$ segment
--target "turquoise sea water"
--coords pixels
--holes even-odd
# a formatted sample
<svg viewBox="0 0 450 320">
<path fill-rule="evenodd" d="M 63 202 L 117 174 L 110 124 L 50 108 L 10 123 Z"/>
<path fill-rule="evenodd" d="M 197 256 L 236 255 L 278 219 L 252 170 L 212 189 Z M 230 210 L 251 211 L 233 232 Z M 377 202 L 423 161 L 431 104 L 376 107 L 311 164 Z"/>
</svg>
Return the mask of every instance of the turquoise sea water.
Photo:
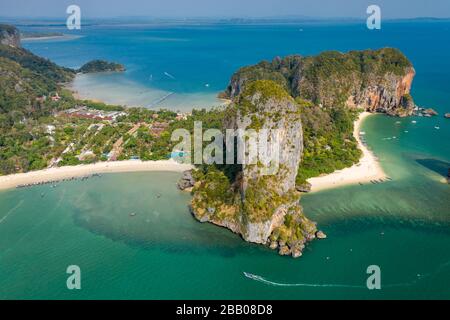
<svg viewBox="0 0 450 320">
<path fill-rule="evenodd" d="M 442 182 L 445 171 L 450 167 L 450 121 L 442 117 L 443 112 L 450 112 L 450 71 L 449 48 L 450 22 L 404 22 L 383 24 L 382 32 L 369 32 L 363 24 L 223 25 L 152 27 L 95 27 L 82 29 L 83 38 L 69 41 L 38 41 L 26 43 L 26 47 L 63 65 L 75 67 L 95 57 L 122 62 L 129 68 L 124 75 L 100 75 L 98 80 L 105 81 L 121 92 L 117 96 L 127 101 L 137 95 L 126 95 L 139 87 L 152 97 L 169 92 L 176 92 L 164 102 L 176 101 L 176 108 L 190 109 L 189 96 L 197 97 L 198 105 L 208 105 L 218 91 L 225 87 L 230 76 L 237 67 L 289 53 L 314 54 L 327 49 L 346 50 L 392 46 L 401 48 L 414 64 L 417 74 L 413 87 L 413 96 L 418 104 L 435 108 L 442 115 L 434 118 L 391 118 L 380 115 L 369 117 L 363 125 L 368 145 L 380 159 L 384 169 L 393 180 L 385 183 L 350 186 L 303 196 L 304 211 L 329 235 L 327 240 L 313 242 L 298 260 L 280 256 L 264 247 L 247 243 L 227 230 L 195 221 L 186 209 L 190 195 L 177 191 L 175 184 L 179 175 L 175 173 L 148 173 L 112 174 L 89 180 L 63 183 L 54 189 L 47 186 L 0 192 L 0 298 L 255 298 L 304 299 L 327 298 L 339 299 L 354 298 L 450 298 L 450 186 Z M 75 264 L 82 269 L 82 290 L 69 292 L 66 287 L 66 267 Z M 379 265 L 382 273 L 382 290 L 370 291 L 365 287 L 368 265 Z M 93 79 L 88 79 L 93 94 L 103 84 Z M 243 272 L 257 275 L 254 279 L 247 278 Z M 152 82 L 147 82 L 149 74 L 153 74 Z M 106 85 L 100 92 L 109 92 Z M 165 71 L 176 79 L 165 76 Z"/>
</svg>

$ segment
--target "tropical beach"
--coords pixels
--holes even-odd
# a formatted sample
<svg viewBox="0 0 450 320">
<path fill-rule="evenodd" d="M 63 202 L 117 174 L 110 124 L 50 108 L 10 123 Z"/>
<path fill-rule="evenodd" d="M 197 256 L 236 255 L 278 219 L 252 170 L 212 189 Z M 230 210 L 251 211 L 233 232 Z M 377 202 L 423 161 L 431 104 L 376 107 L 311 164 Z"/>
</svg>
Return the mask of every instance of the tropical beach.
<svg viewBox="0 0 450 320">
<path fill-rule="evenodd" d="M 18 187 L 19 186 L 31 186 L 69 179 L 87 176 L 94 174 L 107 173 L 142 172 L 156 171 L 163 172 L 167 171 L 174 172 L 181 172 L 192 169 L 192 165 L 182 164 L 172 160 L 150 161 L 130 160 L 126 161 L 108 162 L 103 162 L 92 164 L 86 164 L 82 165 L 53 168 L 25 173 L 14 174 L 7 176 L 0 176 L 0 190 Z"/>
<path fill-rule="evenodd" d="M 327 189 L 339 187 L 353 184 L 378 183 L 383 182 L 387 177 L 382 168 L 378 160 L 371 150 L 369 150 L 367 145 L 362 142 L 361 125 L 366 118 L 372 115 L 370 112 L 362 112 L 354 123 L 354 129 L 353 134 L 363 154 L 359 162 L 351 167 L 336 171 L 335 172 L 318 177 L 308 179 L 308 182 L 311 183 L 311 192 L 315 192 Z"/>
<path fill-rule="evenodd" d="M 98 173 L 106 173 L 160 171 L 167 171 L 180 172 L 193 169 L 192 165 L 181 164 L 172 159 L 168 160 L 152 161 L 131 160 L 110 162 L 101 162 L 93 164 L 89 164 L 51 168 L 43 170 L 15 174 L 4 176 L 0 176 L 0 190 L 16 187 L 20 185 L 30 185 L 75 177 L 80 177 L 91 174 Z M 358 147 L 362 150 L 363 154 L 359 162 L 351 167 L 318 177 L 308 179 L 312 186 L 310 192 L 315 192 L 327 189 L 339 187 L 347 185 L 362 183 L 369 183 L 372 181 L 382 182 L 387 177 L 375 156 L 361 140 L 361 125 L 364 120 L 372 114 L 368 112 L 362 112 L 354 123 L 354 136 L 358 143 Z"/>
</svg>

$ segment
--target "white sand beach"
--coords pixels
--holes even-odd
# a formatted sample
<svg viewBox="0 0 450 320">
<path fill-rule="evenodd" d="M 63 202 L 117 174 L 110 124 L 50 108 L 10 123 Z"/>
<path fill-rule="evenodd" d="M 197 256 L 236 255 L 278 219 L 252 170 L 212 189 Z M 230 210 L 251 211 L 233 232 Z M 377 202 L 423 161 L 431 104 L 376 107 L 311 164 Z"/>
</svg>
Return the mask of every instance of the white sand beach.
<svg viewBox="0 0 450 320">
<path fill-rule="evenodd" d="M 193 169 L 192 165 L 178 163 L 173 160 L 152 161 L 128 160 L 127 161 L 101 162 L 87 165 L 69 166 L 57 168 L 51 168 L 32 172 L 15 174 L 4 176 L 0 176 L 0 190 L 12 188 L 22 185 L 53 181 L 85 176 L 97 173 L 143 172 L 148 171 L 164 171 L 181 172 L 186 170 Z M 359 163 L 351 167 L 336 171 L 330 174 L 318 177 L 308 179 L 312 186 L 311 192 L 315 192 L 323 190 L 352 184 L 363 183 L 368 183 L 372 180 L 386 179 L 387 177 L 372 152 L 363 145 L 359 135 L 361 124 L 365 118 L 372 114 L 364 111 L 360 115 L 354 126 L 354 135 L 363 153 Z"/>
<path fill-rule="evenodd" d="M 173 160 L 150 161 L 128 160 L 127 161 L 107 162 L 101 162 L 87 165 L 69 166 L 57 168 L 51 168 L 32 172 L 15 174 L 4 176 L 0 176 L 0 190 L 14 188 L 20 185 L 24 185 L 45 182 L 55 181 L 94 174 L 105 173 L 135 172 L 156 171 L 163 171 L 180 172 L 191 169 L 193 167 L 188 164 L 180 164 Z"/>
<path fill-rule="evenodd" d="M 354 127 L 354 135 L 363 154 L 363 155 L 358 164 L 356 164 L 351 167 L 336 171 L 330 174 L 318 177 L 308 179 L 307 181 L 312 184 L 311 192 L 315 192 L 327 189 L 360 183 L 370 183 L 371 180 L 375 180 L 386 179 L 387 177 L 373 153 L 363 144 L 359 136 L 361 125 L 365 118 L 372 114 L 368 112 L 363 112 L 355 122 Z"/>
</svg>

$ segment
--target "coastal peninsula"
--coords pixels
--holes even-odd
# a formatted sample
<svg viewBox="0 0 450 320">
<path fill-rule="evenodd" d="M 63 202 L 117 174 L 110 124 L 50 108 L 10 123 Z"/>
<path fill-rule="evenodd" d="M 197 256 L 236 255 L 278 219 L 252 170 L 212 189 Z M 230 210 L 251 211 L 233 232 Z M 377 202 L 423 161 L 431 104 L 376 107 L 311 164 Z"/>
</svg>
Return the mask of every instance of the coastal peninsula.
<svg viewBox="0 0 450 320">
<path fill-rule="evenodd" d="M 224 128 L 263 129 L 271 131 L 276 128 L 282 131 L 281 138 L 280 172 L 271 176 L 262 175 L 260 166 L 223 166 L 211 165 L 196 172 L 191 206 L 194 216 L 201 222 L 210 222 L 227 228 L 240 235 L 247 241 L 264 244 L 284 255 L 300 256 L 307 243 L 316 238 L 326 238 L 325 234 L 317 229 L 316 224 L 307 218 L 299 204 L 300 192 L 311 191 L 311 183 L 315 184 L 314 191 L 327 188 L 338 183 L 342 185 L 360 182 L 360 177 L 365 182 L 387 178 L 370 152 L 362 143 L 358 135 L 360 121 L 371 112 L 382 112 L 392 116 L 405 116 L 413 114 L 415 106 L 409 91 L 415 71 L 406 57 L 396 49 L 385 48 L 379 50 L 353 51 L 346 54 L 335 52 L 326 52 L 314 57 L 291 56 L 242 68 L 234 74 L 226 90 L 219 96 L 232 99 L 233 103 L 227 108 Z M 361 176 L 356 180 L 352 174 L 358 172 Z M 330 172 L 331 176 L 313 178 Z M 366 112 L 359 116 L 360 111 Z"/>
<path fill-rule="evenodd" d="M 175 143 L 169 138 L 175 129 L 182 128 L 193 131 L 195 121 L 202 121 L 204 130 L 212 128 L 222 130 L 230 129 L 281 130 L 281 158 L 279 171 L 273 175 L 264 175 L 259 165 L 201 165 L 191 173 L 192 200 L 191 205 L 192 212 L 199 221 L 213 223 L 230 229 L 247 241 L 267 245 L 284 255 L 300 256 L 309 241 L 327 236 L 318 229 L 316 223 L 308 219 L 299 203 L 302 192 L 317 191 L 334 186 L 386 178 L 376 160 L 359 138 L 359 125 L 364 117 L 373 111 L 401 117 L 414 114 L 415 106 L 409 91 L 415 72 L 408 59 L 397 49 L 388 48 L 343 53 L 332 51 L 310 57 L 294 56 L 279 58 L 242 68 L 233 75 L 227 88 L 219 97 L 232 101 L 228 106 L 207 110 L 196 110 L 186 113 L 109 105 L 99 102 L 78 99 L 63 86 L 71 82 L 77 72 L 124 71 L 124 66 L 95 59 L 78 70 L 61 67 L 20 47 L 19 32 L 13 27 L 4 27 L 0 50 L 0 73 L 6 75 L 0 79 L 1 142 L 0 184 L 3 188 L 95 173 L 158 170 L 184 171 L 193 167 L 166 162 L 171 156 Z"/>
</svg>

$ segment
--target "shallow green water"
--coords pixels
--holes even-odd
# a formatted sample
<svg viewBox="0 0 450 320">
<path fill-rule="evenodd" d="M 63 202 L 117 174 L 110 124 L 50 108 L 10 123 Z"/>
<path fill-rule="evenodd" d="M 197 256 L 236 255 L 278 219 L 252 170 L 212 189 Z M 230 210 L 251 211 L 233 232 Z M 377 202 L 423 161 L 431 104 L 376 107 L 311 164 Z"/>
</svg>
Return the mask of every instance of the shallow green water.
<svg viewBox="0 0 450 320">
<path fill-rule="evenodd" d="M 305 209 L 329 235 L 329 239 L 312 243 L 299 260 L 278 256 L 275 252 L 260 246 L 246 243 L 227 230 L 195 221 L 186 208 L 190 196 L 176 190 L 175 183 L 180 175 L 173 173 L 131 173 L 106 175 L 92 180 L 61 183 L 56 189 L 46 186 L 0 193 L 0 298 L 49 298 L 53 299 L 72 298 L 274 298 L 294 299 L 299 298 L 449 298 L 450 239 L 448 221 L 423 223 L 413 220 L 374 216 L 376 205 L 358 208 L 359 197 L 350 202 L 333 200 L 343 189 L 304 197 Z M 372 264 L 380 265 L 382 272 L 382 291 L 374 292 L 365 288 L 366 268 Z M 82 272 L 82 290 L 70 292 L 66 287 L 66 268 L 70 265 L 79 265 Z M 324 198 L 331 203 L 316 210 L 314 202 Z M 263 277 L 262 281 L 252 280 L 244 276 L 243 271 Z M 373 186 L 367 186 L 367 192 L 378 194 L 377 190 L 370 190 Z"/>
</svg>

